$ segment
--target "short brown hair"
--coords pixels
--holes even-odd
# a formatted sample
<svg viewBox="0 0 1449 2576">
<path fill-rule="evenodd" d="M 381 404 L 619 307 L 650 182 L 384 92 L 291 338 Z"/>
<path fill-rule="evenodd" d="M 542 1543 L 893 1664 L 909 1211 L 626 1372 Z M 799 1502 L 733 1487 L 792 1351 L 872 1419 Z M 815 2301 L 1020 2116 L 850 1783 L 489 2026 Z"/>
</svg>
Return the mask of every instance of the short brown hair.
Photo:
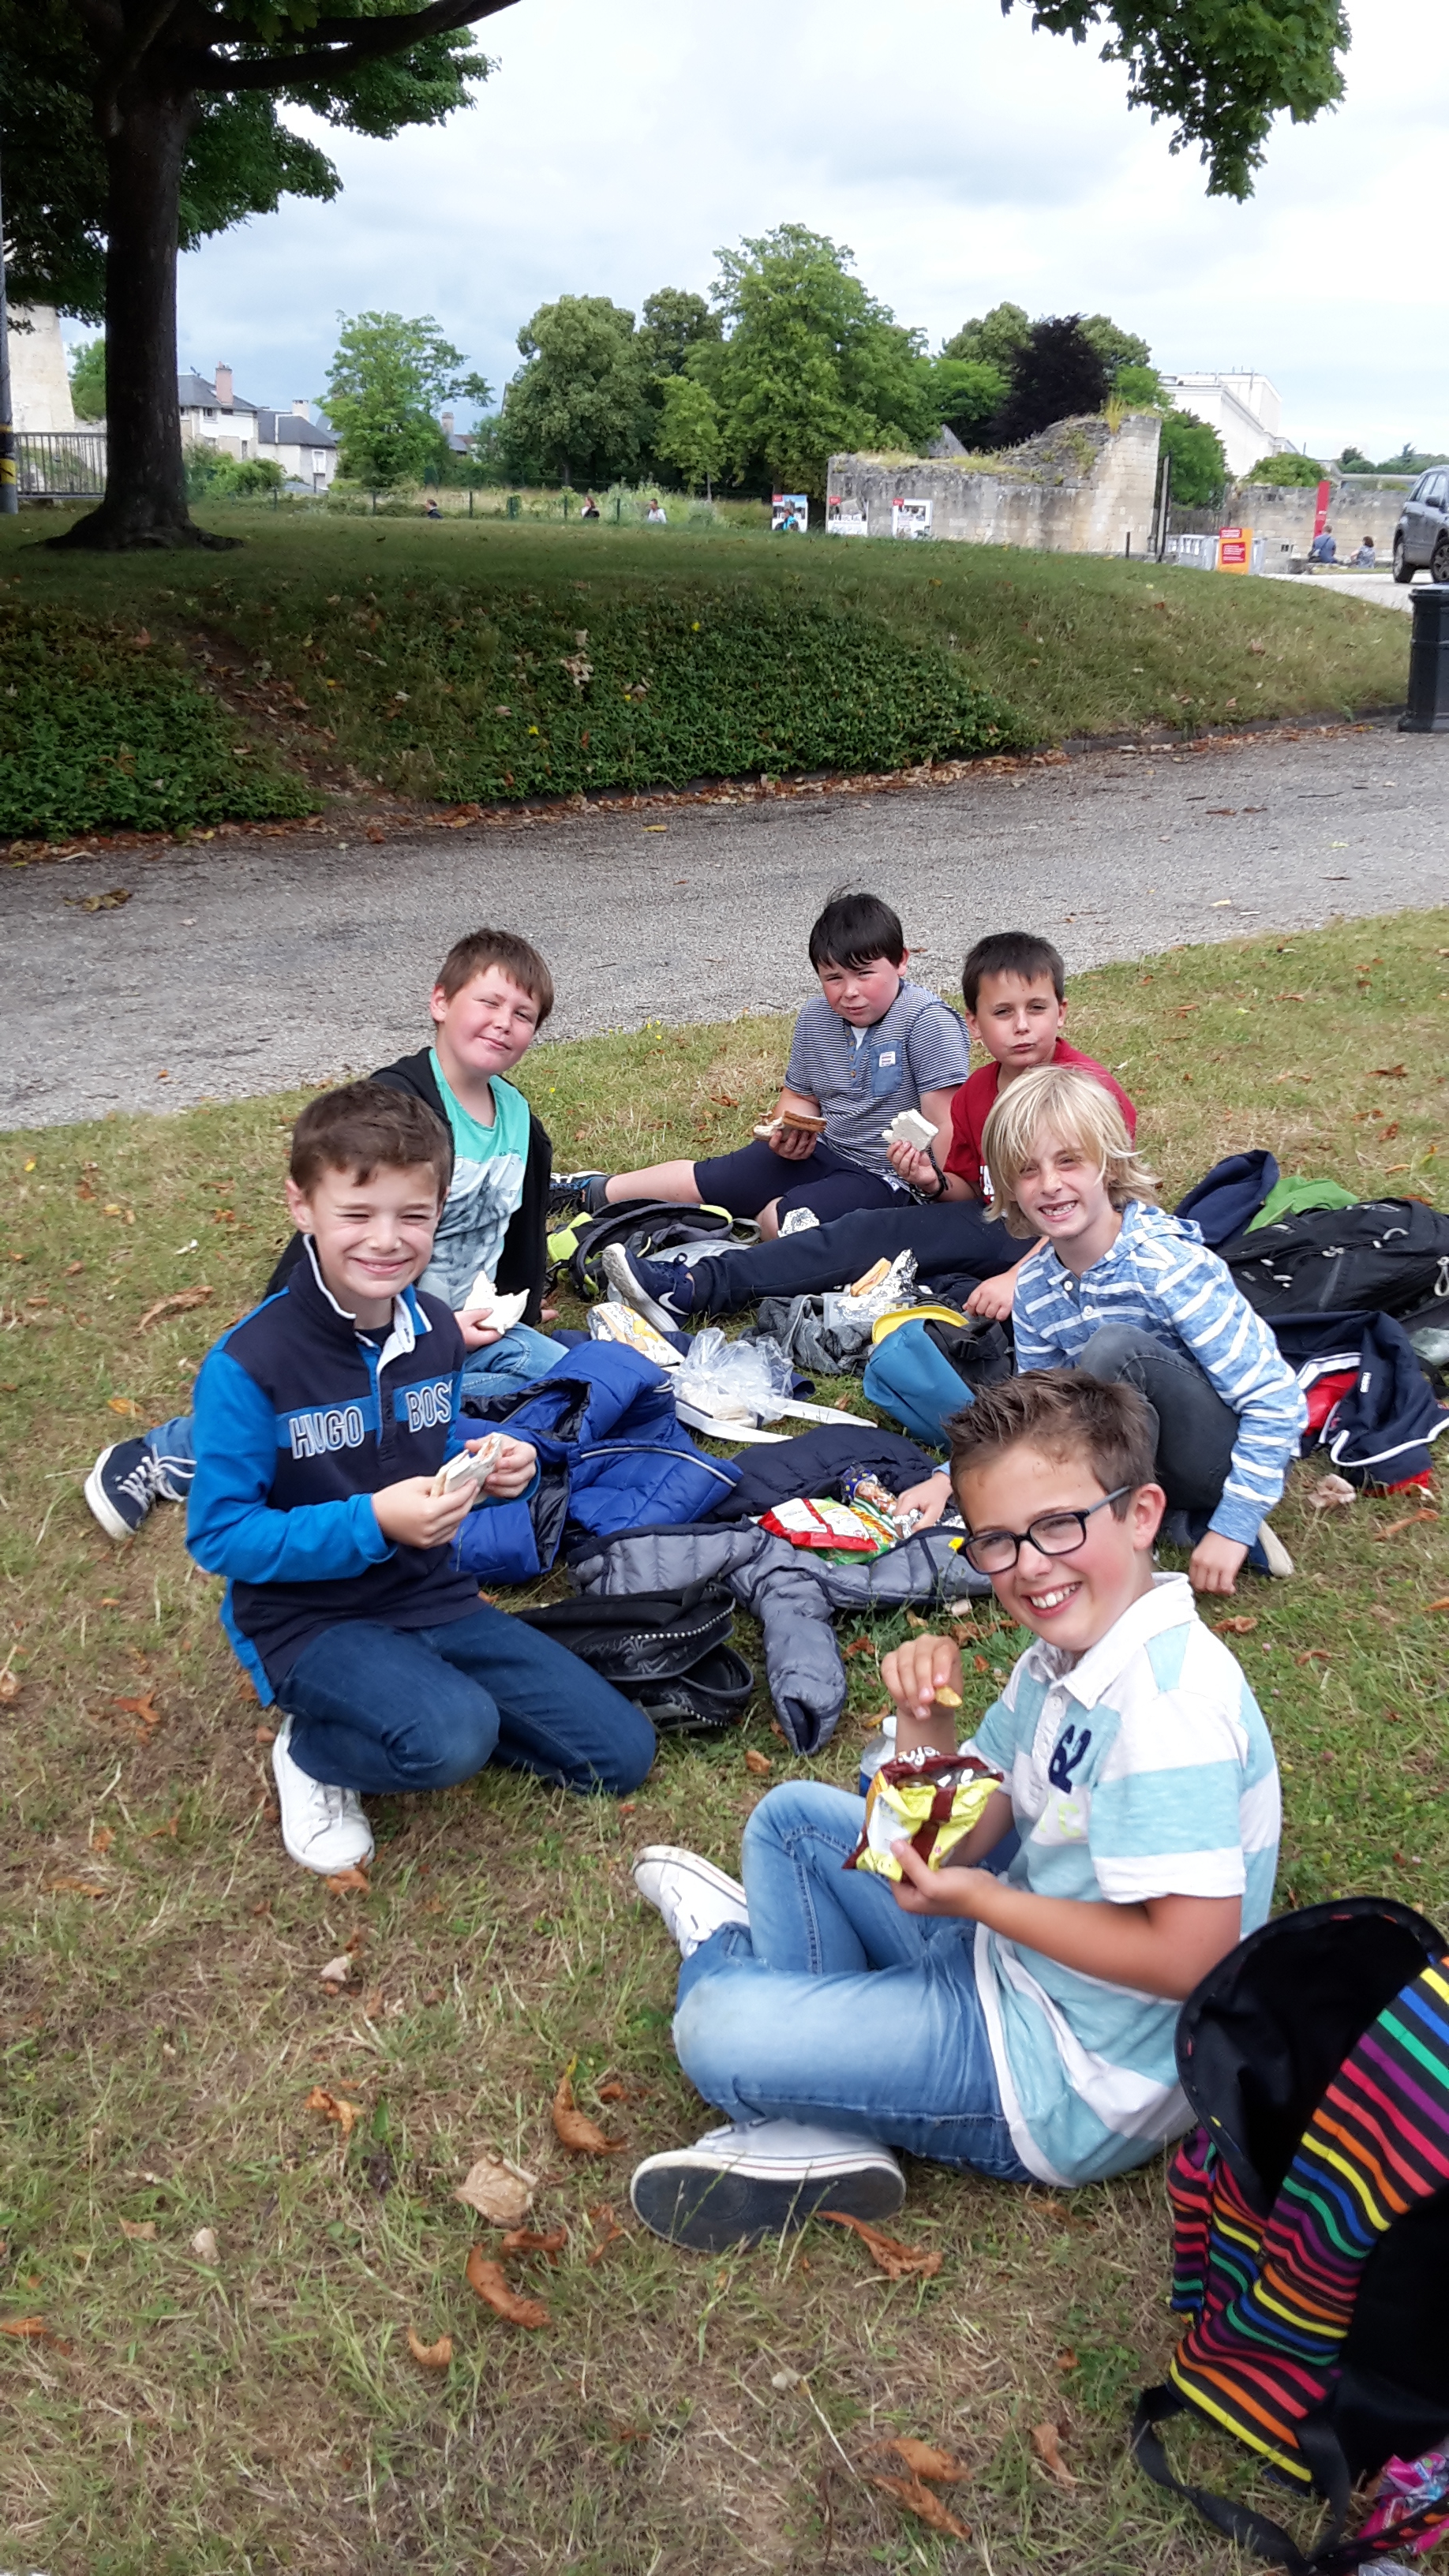
<svg viewBox="0 0 1449 2576">
<path fill-rule="evenodd" d="M 451 1183 L 454 1157 L 451 1135 L 429 1106 L 414 1094 L 376 1081 L 356 1081 L 319 1095 L 303 1109 L 293 1129 L 289 1174 L 296 1188 L 308 1194 L 325 1171 L 344 1171 L 364 1185 L 379 1168 L 394 1169 L 427 1166 L 435 1173 L 440 1207 Z"/>
<path fill-rule="evenodd" d="M 440 990 L 448 1001 L 491 965 L 498 965 L 536 1004 L 540 1029 L 549 1016 L 554 1004 L 554 985 L 550 970 L 542 955 L 520 935 L 484 926 L 457 941 L 447 954 L 437 975 L 434 990 Z"/>
<path fill-rule="evenodd" d="M 972 1405 L 948 1419 L 951 1482 L 959 1500 L 960 1476 L 1015 1446 L 1032 1445 L 1052 1460 L 1085 1459 L 1105 1495 L 1125 1486 L 1129 1492 L 1156 1481 L 1157 1424 L 1151 1406 L 1135 1388 L 1078 1371 L 1059 1369 L 1024 1373 L 981 1390 Z M 1113 1505 L 1114 1518 L 1125 1518 L 1128 1494 Z"/>
</svg>

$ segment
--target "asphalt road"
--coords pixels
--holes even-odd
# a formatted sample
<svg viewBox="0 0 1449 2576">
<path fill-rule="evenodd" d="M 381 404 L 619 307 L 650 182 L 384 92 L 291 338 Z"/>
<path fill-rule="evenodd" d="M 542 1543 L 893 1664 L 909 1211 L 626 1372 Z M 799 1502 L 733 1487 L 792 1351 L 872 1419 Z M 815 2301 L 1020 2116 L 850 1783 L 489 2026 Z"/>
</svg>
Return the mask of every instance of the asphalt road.
<svg viewBox="0 0 1449 2576">
<path fill-rule="evenodd" d="M 0 1123 L 26 1126 L 249 1094 L 365 1069 L 423 1041 L 423 998 L 437 962 L 461 930 L 489 920 L 521 929 L 549 956 L 561 992 L 551 1036 L 796 1007 L 812 987 L 804 949 L 809 922 L 842 882 L 868 883 L 899 906 L 923 976 L 947 988 L 970 941 L 989 928 L 1023 924 L 1055 938 L 1073 968 L 1196 941 L 1449 900 L 1449 740 L 1381 729 L 1181 751 L 1088 754 L 1061 765 L 866 794 L 610 812 L 424 834 L 383 846 L 300 839 L 234 841 L 18 868 L 0 881 L 7 1006 L 0 1020 Z M 133 891 L 123 908 L 85 912 L 83 898 L 124 884 Z"/>
</svg>

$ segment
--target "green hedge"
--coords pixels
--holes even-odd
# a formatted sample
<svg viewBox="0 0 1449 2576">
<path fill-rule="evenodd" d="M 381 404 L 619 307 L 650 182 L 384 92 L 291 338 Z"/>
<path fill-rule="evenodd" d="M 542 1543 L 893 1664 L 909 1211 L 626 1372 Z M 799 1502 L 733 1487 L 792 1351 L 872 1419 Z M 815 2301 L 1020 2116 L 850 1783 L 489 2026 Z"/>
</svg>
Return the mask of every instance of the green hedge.
<svg viewBox="0 0 1449 2576">
<path fill-rule="evenodd" d="M 339 746 L 360 763 L 384 756 L 394 777 L 409 752 L 425 757 L 430 792 L 459 799 L 495 800 L 808 770 L 889 771 L 930 760 L 1022 748 L 1031 736 L 1011 710 L 974 685 L 948 650 L 902 638 L 874 612 L 758 593 L 742 585 L 632 601 L 509 599 L 423 588 L 375 602 L 366 615 L 368 661 L 357 660 L 359 610 L 344 603 L 312 620 L 312 670 L 297 674 L 303 688 L 337 728 Z M 284 637 L 272 628 L 268 650 L 285 653 Z M 316 693 L 321 664 L 334 684 Z"/>
<path fill-rule="evenodd" d="M 57 836 L 101 828 L 168 829 L 229 819 L 254 820 L 304 814 L 317 806 L 318 799 L 186 672 L 178 654 L 159 644 L 138 644 L 135 625 L 78 618 L 66 610 L 0 607 L 0 834 Z"/>
</svg>

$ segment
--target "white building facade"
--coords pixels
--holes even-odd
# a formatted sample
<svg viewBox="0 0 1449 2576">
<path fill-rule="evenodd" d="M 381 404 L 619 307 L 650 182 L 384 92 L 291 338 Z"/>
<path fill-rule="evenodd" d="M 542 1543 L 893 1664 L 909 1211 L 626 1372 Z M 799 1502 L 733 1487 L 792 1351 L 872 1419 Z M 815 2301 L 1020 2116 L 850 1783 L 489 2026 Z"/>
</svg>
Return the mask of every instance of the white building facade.
<svg viewBox="0 0 1449 2576">
<path fill-rule="evenodd" d="M 1222 444 L 1230 476 L 1238 480 L 1265 456 L 1293 451 L 1293 442 L 1281 435 L 1281 396 L 1268 378 L 1254 371 L 1223 373 L 1161 374 L 1161 386 L 1176 408 L 1190 412 L 1215 430 Z"/>
<path fill-rule="evenodd" d="M 339 442 L 330 428 L 312 418 L 310 405 L 302 398 L 295 399 L 289 414 L 254 405 L 235 392 L 231 367 L 219 363 L 213 382 L 188 372 L 177 379 L 183 443 L 212 445 L 241 462 L 259 458 L 279 464 L 287 481 L 313 492 L 327 492 L 336 474 Z"/>
</svg>

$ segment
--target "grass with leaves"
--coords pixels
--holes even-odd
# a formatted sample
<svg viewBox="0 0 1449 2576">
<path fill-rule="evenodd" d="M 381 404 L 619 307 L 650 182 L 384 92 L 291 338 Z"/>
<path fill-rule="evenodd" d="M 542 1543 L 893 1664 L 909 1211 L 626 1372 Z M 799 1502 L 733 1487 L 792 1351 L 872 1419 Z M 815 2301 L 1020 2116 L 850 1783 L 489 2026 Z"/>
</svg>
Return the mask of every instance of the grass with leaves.
<svg viewBox="0 0 1449 2576">
<path fill-rule="evenodd" d="M 714 2260 L 673 2253 L 635 2227 L 626 2195 L 633 2160 L 708 2125 L 671 2052 L 672 1951 L 627 1875 L 639 1843 L 681 1840 L 732 1866 L 744 1817 L 771 1775 L 848 1780 L 881 1696 L 875 1661 L 904 1622 L 848 1623 L 850 1711 L 814 1766 L 788 1755 L 759 1693 L 744 1731 L 715 1746 L 670 1746 L 628 1807 L 545 1791 L 498 1770 L 443 1798 L 374 1802 L 378 1852 L 367 1892 L 332 1889 L 285 1860 L 270 1807 L 265 1720 L 221 1642 L 214 1584 L 187 1561 L 180 1513 L 160 1508 L 133 1546 L 112 1549 L 86 1513 L 79 1481 L 104 1440 L 181 1407 L 209 1339 L 257 1294 L 285 1229 L 278 1190 L 292 1097 L 4 1137 L 0 1701 L 5 1742 L 0 2157 L 0 2565 L 64 2576 L 234 2576 L 235 2569 L 608 2576 L 986 2568 L 1007 2576 L 1194 2576 L 1235 2562 L 1126 2465 L 1123 2410 L 1170 2349 L 1163 2168 L 1068 2196 L 1005 2188 L 916 2163 L 898 2232 L 940 2267 L 892 2282 L 834 2227 Z M 1443 1028 L 1449 912 L 1173 953 L 1078 979 L 1072 1033 L 1127 1080 L 1169 1199 L 1223 1151 L 1256 1143 L 1361 1192 L 1435 1188 L 1444 1130 Z M 1279 1903 L 1366 1888 L 1449 1916 L 1442 1599 L 1449 1562 L 1439 1523 L 1388 1497 L 1317 1519 L 1305 1466 L 1276 1517 L 1300 1573 L 1230 1606 L 1257 1624 L 1234 1640 L 1278 1741 L 1287 1808 Z M 523 1076 L 566 1161 L 718 1149 L 774 1094 L 787 1026 L 759 1018 L 538 1047 Z M 470 2247 L 500 2248 L 453 2189 L 489 2147 L 540 2177 L 534 2225 L 564 2247 L 507 2260 L 510 2278 L 550 2312 L 538 2332 L 505 2324 L 464 2281 Z M 972 2542 L 930 2531 L 878 2485 L 899 2434 L 946 2446 L 970 2475 L 943 2493 Z M 621 2143 L 617 2155 L 572 2156 L 553 2132 L 549 2102 L 569 2065 L 579 2107 Z M 966 1661 L 974 1714 L 1020 1645 L 988 1602 Z M 1285 2502 L 1206 2435 L 1179 2455 L 1281 2517 Z M 413 2359 L 409 2336 L 452 2341 L 446 2370 Z M 1063 2483 L 1033 2437 L 1055 2425 Z M 353 1971 L 334 1991 L 319 1972 L 345 1953 Z"/>
</svg>

